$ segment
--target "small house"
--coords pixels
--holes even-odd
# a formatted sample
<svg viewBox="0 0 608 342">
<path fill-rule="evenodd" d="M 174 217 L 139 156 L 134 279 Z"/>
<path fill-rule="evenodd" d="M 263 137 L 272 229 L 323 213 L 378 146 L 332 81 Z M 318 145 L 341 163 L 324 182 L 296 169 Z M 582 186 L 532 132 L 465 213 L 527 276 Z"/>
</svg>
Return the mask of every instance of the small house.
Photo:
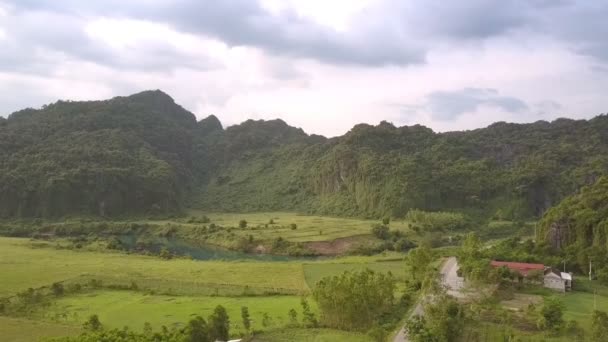
<svg viewBox="0 0 608 342">
<path fill-rule="evenodd" d="M 563 292 L 570 291 L 572 288 L 572 277 L 569 273 L 553 271 L 551 268 L 541 264 L 527 263 L 496 261 L 491 261 L 491 266 L 495 268 L 506 267 L 512 271 L 518 273 L 522 279 L 528 278 L 531 274 L 536 273 L 538 276 L 541 271 L 542 273 L 542 283 L 544 287 Z"/>
</svg>

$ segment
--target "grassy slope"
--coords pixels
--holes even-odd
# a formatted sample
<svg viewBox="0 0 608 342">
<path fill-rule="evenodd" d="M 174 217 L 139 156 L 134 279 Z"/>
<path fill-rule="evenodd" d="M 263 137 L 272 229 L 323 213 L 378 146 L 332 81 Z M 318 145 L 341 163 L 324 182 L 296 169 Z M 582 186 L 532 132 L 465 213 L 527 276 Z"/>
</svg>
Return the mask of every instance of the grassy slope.
<svg viewBox="0 0 608 342">
<path fill-rule="evenodd" d="M 340 238 L 358 235 L 369 235 L 372 225 L 381 222 L 372 220 L 326 217 L 280 212 L 267 212 L 265 213 L 214 213 L 206 214 L 212 222 L 222 226 L 231 227 L 238 227 L 239 221 L 245 219 L 248 223 L 248 229 L 240 230 L 234 230 L 235 234 L 245 237 L 252 235 L 257 239 L 272 240 L 280 236 L 289 241 L 297 242 L 320 241 L 329 241 Z M 408 231 L 408 223 L 404 221 L 396 221 L 391 224 L 391 229 L 404 231 Z M 292 222 L 298 226 L 296 230 L 289 229 Z M 204 215 L 202 212 L 192 211 L 191 215 Z M 267 228 L 264 227 L 271 219 L 275 222 Z M 259 225 L 259 229 L 250 229 Z"/>
</svg>

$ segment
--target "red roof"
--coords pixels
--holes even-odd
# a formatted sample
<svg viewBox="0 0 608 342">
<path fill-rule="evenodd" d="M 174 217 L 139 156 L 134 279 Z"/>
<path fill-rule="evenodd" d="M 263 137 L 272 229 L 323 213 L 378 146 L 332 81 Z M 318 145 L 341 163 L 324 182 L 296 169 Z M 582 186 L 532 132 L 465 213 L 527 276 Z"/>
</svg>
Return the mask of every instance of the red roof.
<svg viewBox="0 0 608 342">
<path fill-rule="evenodd" d="M 524 276 L 527 276 L 528 272 L 534 270 L 539 270 L 544 271 L 545 267 L 543 264 L 524 263 L 514 262 L 493 261 L 489 264 L 493 267 L 500 267 L 504 266 L 514 271 L 518 272 Z"/>
</svg>

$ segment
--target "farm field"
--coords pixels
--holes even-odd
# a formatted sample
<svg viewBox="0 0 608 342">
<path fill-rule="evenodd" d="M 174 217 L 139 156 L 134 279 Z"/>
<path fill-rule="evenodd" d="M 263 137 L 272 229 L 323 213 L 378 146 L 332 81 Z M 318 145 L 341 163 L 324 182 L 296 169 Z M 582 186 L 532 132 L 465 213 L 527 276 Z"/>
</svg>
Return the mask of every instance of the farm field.
<svg viewBox="0 0 608 342">
<path fill-rule="evenodd" d="M 305 278 L 308 286 L 312 288 L 317 282 L 325 277 L 341 274 L 345 271 L 359 271 L 368 268 L 374 271 L 386 273 L 390 271 L 399 281 L 404 281 L 406 278 L 406 270 L 403 261 L 374 261 L 376 262 L 364 263 L 358 263 L 354 262 L 348 263 L 340 263 L 336 262 L 330 263 L 311 263 L 303 265 Z"/>
<path fill-rule="evenodd" d="M 192 211 L 190 215 L 200 216 L 205 215 L 210 219 L 212 223 L 228 227 L 238 227 L 241 220 L 246 220 L 250 229 L 233 231 L 237 234 L 247 236 L 251 234 L 257 239 L 272 240 L 280 236 L 289 241 L 296 242 L 329 241 L 339 238 L 361 235 L 370 235 L 371 225 L 381 223 L 377 220 L 373 220 L 304 215 L 293 213 L 278 212 L 256 213 L 207 213 Z M 408 222 L 404 221 L 396 221 L 389 224 L 392 230 L 409 231 Z M 296 224 L 298 229 L 292 230 L 290 224 Z M 252 230 L 252 226 L 260 229 Z M 268 223 L 272 220 L 273 224 Z"/>
<path fill-rule="evenodd" d="M 211 314 L 217 305 L 223 305 L 231 318 L 230 326 L 233 333 L 246 332 L 242 325 L 240 317 L 242 305 L 248 307 L 251 316 L 253 329 L 261 329 L 282 327 L 289 323 L 288 312 L 292 308 L 296 310 L 301 318 L 300 296 L 213 297 L 205 296 L 174 296 L 152 295 L 130 291 L 94 291 L 96 292 L 66 296 L 55 301 L 49 308 L 45 308 L 35 315 L 40 319 L 48 321 L 58 321 L 65 324 L 79 325 L 91 315 L 97 314 L 103 325 L 109 328 L 120 328 L 128 326 L 135 330 L 141 330 L 146 322 L 157 329 L 164 325 L 168 327 L 182 327 L 184 323 L 198 315 L 205 318 Z M 267 328 L 262 325 L 264 314 L 268 314 L 272 320 Z M 311 301 L 311 308 L 315 311 L 314 301 Z"/>
<path fill-rule="evenodd" d="M 126 279 L 137 282 L 139 286 L 144 286 L 148 283 L 157 284 L 165 283 L 169 287 L 197 288 L 230 286 L 284 290 L 303 293 L 309 291 L 304 276 L 301 264 L 296 262 L 214 261 L 203 262 L 184 259 L 163 260 L 155 257 L 117 253 L 83 252 L 68 250 L 58 250 L 51 248 L 30 248 L 30 241 L 26 239 L 12 238 L 0 238 L 0 274 L 7 275 L 0 284 L 0 296 L 10 295 L 30 287 L 35 288 L 49 285 L 57 281 L 76 280 L 81 277 L 104 279 L 104 277 Z"/>
<path fill-rule="evenodd" d="M 290 341 L 313 342 L 369 342 L 373 341 L 367 335 L 336 330 L 328 329 L 280 329 L 268 332 L 254 338 L 253 342 L 277 342 Z"/>
<path fill-rule="evenodd" d="M 254 328 L 266 331 L 259 341 L 282 341 L 286 338 L 293 341 L 368 341 L 368 336 L 324 329 L 314 330 L 314 334 L 309 334 L 308 330 L 287 328 L 289 310 L 293 307 L 298 313 L 298 319 L 302 318 L 300 301 L 302 295 L 307 295 L 316 282 L 325 276 L 337 275 L 347 270 L 362 270 L 366 268 L 382 272 L 391 272 L 399 279 L 405 279 L 405 267 L 402 260 L 404 254 L 390 253 L 371 257 L 357 256 L 314 260 L 307 259 L 286 261 L 218 260 L 199 261 L 184 259 L 164 260 L 158 257 L 114 252 L 96 252 L 42 247 L 28 239 L 0 237 L 0 274 L 4 275 L 0 287 L 0 298 L 13 296 L 30 288 L 45 288 L 48 293 L 51 284 L 56 282 L 85 284 L 94 279 L 104 283 L 97 289 L 88 288 L 79 293 L 68 293 L 60 297 L 50 297 L 48 304 L 35 306 L 32 311 L 17 318 L 0 316 L 0 331 L 7 342 L 16 341 L 36 341 L 38 337 L 77 334 L 84 320 L 96 313 L 104 325 L 110 328 L 121 328 L 126 325 L 139 332 L 147 321 L 155 329 L 183 324 L 195 315 L 208 316 L 217 305 L 225 306 L 231 319 L 231 332 L 236 335 L 241 331 L 240 306 L 249 306 Z M 261 324 L 264 312 L 270 316 L 271 322 L 266 328 Z M 136 284 L 137 290 L 114 290 L 118 286 L 127 287 Z M 316 303 L 309 297 L 312 310 L 316 313 Z"/>
<path fill-rule="evenodd" d="M 26 342 L 37 341 L 42 338 L 49 337 L 58 337 L 77 334 L 81 330 L 80 325 L 76 327 L 70 325 L 17 318 L 4 317 L 0 316 L 0 333 L 1 341 L 12 342 Z"/>
</svg>

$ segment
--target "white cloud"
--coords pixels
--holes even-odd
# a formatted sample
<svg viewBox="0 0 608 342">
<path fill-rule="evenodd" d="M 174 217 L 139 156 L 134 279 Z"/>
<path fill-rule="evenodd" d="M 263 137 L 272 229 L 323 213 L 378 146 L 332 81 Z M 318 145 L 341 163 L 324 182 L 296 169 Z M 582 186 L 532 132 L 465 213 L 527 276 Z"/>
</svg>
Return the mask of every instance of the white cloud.
<svg viewBox="0 0 608 342">
<path fill-rule="evenodd" d="M 423 5 L 412 1 L 400 2 L 387 0 L 289 1 L 264 0 L 262 10 L 250 3 L 239 10 L 248 15 L 248 26 L 233 27 L 230 18 L 197 26 L 195 13 L 174 12 L 165 0 L 124 10 L 121 2 L 103 9 L 87 9 L 79 2 L 49 2 L 33 0 L 3 6 L 0 0 L 0 50 L 9 52 L 0 56 L 0 88 L 4 93 L 0 103 L 0 113 L 8 113 L 29 105 L 36 106 L 58 99 L 100 99 L 150 89 L 162 89 L 200 117 L 215 113 L 225 124 L 235 124 L 249 118 L 280 118 L 309 132 L 332 136 L 342 134 L 359 122 L 377 123 L 386 120 L 399 124 L 425 124 L 437 130 L 467 129 L 479 127 L 498 121 L 533 121 L 564 116 L 587 118 L 606 111 L 608 100 L 603 94 L 608 82 L 608 64 L 598 49 L 604 45 L 586 30 L 574 30 L 570 19 L 561 34 L 545 19 L 535 25 L 527 19 L 541 15 L 527 4 L 521 18 L 515 15 L 520 9 L 508 0 L 484 20 L 477 18 L 488 3 L 484 0 L 470 0 L 454 8 L 449 22 L 430 20 L 428 26 L 415 27 L 403 19 L 425 20 L 439 2 Z M 457 94 L 464 89 L 494 89 L 495 95 L 473 96 L 473 104 L 460 108 L 431 106 L 432 94 Z M 564 19 L 566 13 L 588 13 L 590 5 L 571 12 L 567 6 L 542 12 Z M 423 52 L 424 63 L 410 63 L 403 47 Z M 180 26 L 179 17 L 158 14 L 158 7 L 166 6 L 171 14 L 187 16 Z M 238 10 L 225 5 L 218 14 Z M 573 43 L 573 37 L 583 37 L 580 44 Z M 520 100 L 525 106 L 508 107 Z M 582 51 L 581 44 L 595 51 Z M 441 111 L 458 115 L 437 115 Z M 451 5 L 439 11 L 451 10 Z"/>
</svg>

